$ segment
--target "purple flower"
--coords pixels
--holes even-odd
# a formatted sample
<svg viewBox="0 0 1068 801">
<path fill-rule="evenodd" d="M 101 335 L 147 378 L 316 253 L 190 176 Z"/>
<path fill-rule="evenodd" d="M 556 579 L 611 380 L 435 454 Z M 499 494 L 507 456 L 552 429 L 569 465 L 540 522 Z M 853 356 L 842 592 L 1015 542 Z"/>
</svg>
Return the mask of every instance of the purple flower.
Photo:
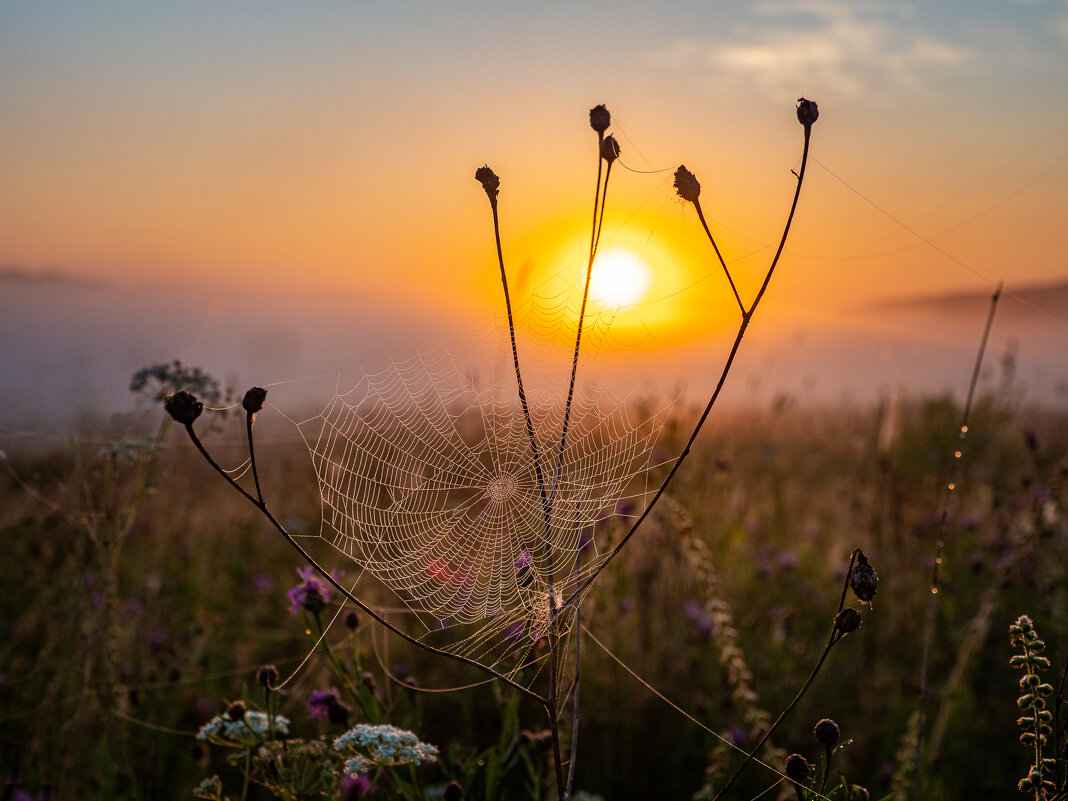
<svg viewBox="0 0 1068 801">
<path fill-rule="evenodd" d="M 780 567 L 785 568 L 793 568 L 797 566 L 799 560 L 797 555 L 791 551 L 782 551 L 778 556 L 777 561 Z"/>
<path fill-rule="evenodd" d="M 165 630 L 160 628 L 152 630 L 149 640 L 150 645 L 155 648 L 163 646 L 167 640 L 167 634 Z"/>
<path fill-rule="evenodd" d="M 130 599 L 125 606 L 125 612 L 131 617 L 138 617 L 143 611 L 143 606 L 137 599 Z"/>
<path fill-rule="evenodd" d="M 288 592 L 287 597 L 290 603 L 288 610 L 291 614 L 297 614 L 302 608 L 313 613 L 317 613 L 323 609 L 329 601 L 332 594 L 332 587 L 320 578 L 314 568 L 307 566 L 297 570 L 303 581 Z M 332 571 L 331 576 L 338 579 L 341 574 L 335 575 Z"/>
<path fill-rule="evenodd" d="M 699 632 L 704 635 L 709 635 L 715 630 L 715 623 L 708 611 L 700 604 L 693 600 L 689 600 L 684 603 L 684 614 L 694 622 Z"/>
<path fill-rule="evenodd" d="M 313 691 L 306 703 L 306 707 L 309 717 L 328 720 L 335 725 L 346 725 L 352 709 L 341 701 L 339 692 L 336 688 L 332 687 L 324 691 Z"/>
<path fill-rule="evenodd" d="M 273 588 L 273 581 L 270 575 L 260 572 L 254 574 L 251 578 L 251 582 L 254 589 L 261 594 L 268 594 Z"/>
<path fill-rule="evenodd" d="M 365 773 L 360 773 L 354 776 L 347 774 L 343 776 L 341 783 L 343 799 L 353 799 L 358 798 L 375 793 L 378 789 L 372 783 L 370 777 Z"/>
</svg>

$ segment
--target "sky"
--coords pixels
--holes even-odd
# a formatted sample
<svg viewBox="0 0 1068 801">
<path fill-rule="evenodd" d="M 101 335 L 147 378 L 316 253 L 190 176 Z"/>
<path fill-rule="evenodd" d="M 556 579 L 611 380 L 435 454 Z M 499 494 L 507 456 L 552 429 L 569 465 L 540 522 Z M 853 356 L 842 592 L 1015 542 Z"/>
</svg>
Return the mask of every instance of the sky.
<svg viewBox="0 0 1068 801">
<path fill-rule="evenodd" d="M 636 254 L 648 272 L 648 288 L 637 305 L 618 314 L 618 331 L 642 331 L 656 347 L 676 347 L 733 327 L 735 311 L 694 212 L 671 191 L 671 170 L 683 163 L 702 181 L 702 205 L 745 298 L 754 294 L 780 235 L 800 162 L 802 131 L 793 113 L 798 97 L 812 98 L 820 109 L 798 215 L 767 303 L 768 318 L 832 320 L 891 298 L 990 289 L 1003 278 L 1012 289 L 1068 279 L 1062 223 L 1068 200 L 1068 7 L 1066 0 L 912 3 L 813 0 L 641 3 L 321 2 L 27 3 L 0 0 L 0 268 L 8 275 L 154 292 L 147 304 L 193 294 L 222 312 L 248 297 L 262 298 L 264 314 L 286 319 L 297 304 L 340 303 L 353 318 L 376 314 L 404 329 L 403 347 L 423 347 L 439 326 L 461 326 L 499 312 L 501 299 L 489 208 L 472 172 L 486 162 L 501 176 L 502 246 L 518 293 L 553 294 L 558 283 L 581 275 L 598 160 L 587 110 L 604 102 L 623 150 L 608 193 L 602 250 Z"/>
</svg>

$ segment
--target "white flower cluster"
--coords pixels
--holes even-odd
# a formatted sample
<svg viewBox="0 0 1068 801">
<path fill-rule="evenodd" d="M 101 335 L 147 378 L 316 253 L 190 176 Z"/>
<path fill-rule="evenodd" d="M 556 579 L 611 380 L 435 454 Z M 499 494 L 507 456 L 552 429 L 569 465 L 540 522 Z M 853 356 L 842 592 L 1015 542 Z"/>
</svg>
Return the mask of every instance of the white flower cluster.
<svg viewBox="0 0 1068 801">
<path fill-rule="evenodd" d="M 247 711 L 242 720 L 233 720 L 225 715 L 218 715 L 201 727 L 197 735 L 197 739 L 222 744 L 235 744 L 243 746 L 254 745 L 270 735 L 269 717 L 264 713 L 257 711 Z M 279 715 L 274 717 L 274 730 L 276 734 L 288 734 L 288 719 Z"/>
<path fill-rule="evenodd" d="M 386 724 L 381 725 L 359 724 L 334 740 L 334 748 L 339 751 L 356 754 L 346 762 L 346 773 L 353 776 L 367 772 L 373 767 L 390 766 L 435 761 L 439 750 L 434 746 L 420 741 L 414 733 Z"/>
</svg>

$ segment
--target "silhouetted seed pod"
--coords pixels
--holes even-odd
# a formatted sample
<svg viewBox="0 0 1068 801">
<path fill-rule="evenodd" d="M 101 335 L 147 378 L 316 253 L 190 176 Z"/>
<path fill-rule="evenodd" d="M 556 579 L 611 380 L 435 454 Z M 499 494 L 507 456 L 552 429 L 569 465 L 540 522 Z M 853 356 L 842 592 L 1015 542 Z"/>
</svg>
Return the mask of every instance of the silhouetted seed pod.
<svg viewBox="0 0 1068 801">
<path fill-rule="evenodd" d="M 203 410 L 203 404 L 197 400 L 195 396 L 185 391 L 177 391 L 167 395 L 164 400 L 164 408 L 177 423 L 184 425 L 190 425 L 199 417 Z"/>
<path fill-rule="evenodd" d="M 620 148 L 618 142 L 613 135 L 606 136 L 601 144 L 600 151 L 601 157 L 610 164 L 616 160 L 620 153 Z"/>
<path fill-rule="evenodd" d="M 347 726 L 350 713 L 350 708 L 332 698 L 327 702 L 327 716 L 330 723 L 340 726 Z"/>
<path fill-rule="evenodd" d="M 680 165 L 677 169 L 674 176 L 674 186 L 679 196 L 683 199 L 693 203 L 697 202 L 701 189 L 700 184 L 693 173 L 686 169 L 684 165 Z"/>
<path fill-rule="evenodd" d="M 347 613 L 344 622 L 347 628 L 353 631 L 358 629 L 361 621 L 359 615 L 356 611 L 351 611 Z"/>
<path fill-rule="evenodd" d="M 593 129 L 601 135 L 606 131 L 610 124 L 611 119 L 610 114 L 605 105 L 601 104 L 596 106 L 590 110 L 590 124 Z"/>
<path fill-rule="evenodd" d="M 246 412 L 250 414 L 255 414 L 262 409 L 267 394 L 267 390 L 259 387 L 253 387 L 246 392 L 242 401 L 242 405 Z"/>
<path fill-rule="evenodd" d="M 816 740 L 822 745 L 829 747 L 836 745 L 840 737 L 840 730 L 838 724 L 831 719 L 821 719 L 815 726 L 813 732 Z"/>
<path fill-rule="evenodd" d="M 363 672 L 361 679 L 362 684 L 371 692 L 374 693 L 376 689 L 376 680 L 374 675 L 369 672 Z"/>
<path fill-rule="evenodd" d="M 265 665 L 258 670 L 257 675 L 257 681 L 262 687 L 269 688 L 275 686 L 279 680 L 280 677 L 278 669 L 273 665 Z"/>
<path fill-rule="evenodd" d="M 444 801 L 462 801 L 463 797 L 463 790 L 461 785 L 455 781 L 451 781 L 446 788 L 443 795 Z"/>
<path fill-rule="evenodd" d="M 810 773 L 810 767 L 805 758 L 801 755 L 796 753 L 791 755 L 786 759 L 785 771 L 788 778 L 795 782 L 802 784 L 808 781 Z"/>
<path fill-rule="evenodd" d="M 800 123 L 807 128 L 810 128 L 818 118 L 819 112 L 817 104 L 802 97 L 798 99 L 797 116 Z"/>
<path fill-rule="evenodd" d="M 860 626 L 861 622 L 861 616 L 859 611 L 854 608 L 845 608 L 838 613 L 835 619 L 835 628 L 844 634 L 850 633 L 857 630 Z"/>
<path fill-rule="evenodd" d="M 491 203 L 495 203 L 499 192 L 500 179 L 488 165 L 484 165 L 476 170 L 475 175 L 475 179 L 481 183 Z"/>
<path fill-rule="evenodd" d="M 240 721 L 244 719 L 246 714 L 246 706 L 244 702 L 240 700 L 236 700 L 230 704 L 226 712 L 226 716 L 233 721 Z"/>
<path fill-rule="evenodd" d="M 850 573 L 849 584 L 858 599 L 865 602 L 871 602 L 877 590 L 878 584 L 878 578 L 875 570 L 871 567 L 863 553 L 859 552 L 857 558 L 857 562 Z"/>
</svg>

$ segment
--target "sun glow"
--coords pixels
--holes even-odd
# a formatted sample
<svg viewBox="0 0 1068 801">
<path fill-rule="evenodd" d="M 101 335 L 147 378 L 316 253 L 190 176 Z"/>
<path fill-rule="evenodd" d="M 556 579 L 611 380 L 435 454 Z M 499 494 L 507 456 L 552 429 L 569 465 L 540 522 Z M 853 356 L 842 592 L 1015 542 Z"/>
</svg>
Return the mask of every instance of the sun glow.
<svg viewBox="0 0 1068 801">
<path fill-rule="evenodd" d="M 638 256 L 629 250 L 615 249 L 597 254 L 590 285 L 590 295 L 593 300 L 606 306 L 614 307 L 629 306 L 641 300 L 647 292 L 651 283 L 651 275 L 649 270 Z"/>
</svg>

